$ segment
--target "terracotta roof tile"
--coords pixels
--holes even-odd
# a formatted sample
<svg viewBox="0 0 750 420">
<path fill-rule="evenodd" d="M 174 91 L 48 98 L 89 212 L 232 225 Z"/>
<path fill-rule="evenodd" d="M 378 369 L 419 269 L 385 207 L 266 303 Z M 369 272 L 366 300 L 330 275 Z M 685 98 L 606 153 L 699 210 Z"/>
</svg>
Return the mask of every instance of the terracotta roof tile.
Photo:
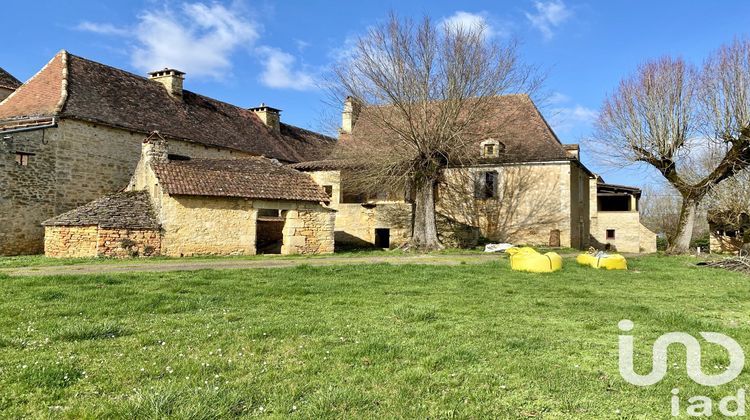
<svg viewBox="0 0 750 420">
<path fill-rule="evenodd" d="M 0 120 L 45 116 L 56 116 L 90 121 L 143 133 L 148 133 L 157 130 L 167 137 L 213 146 L 233 149 L 290 162 L 298 162 L 317 158 L 335 144 L 336 139 L 284 124 L 280 134 L 265 126 L 252 111 L 184 90 L 182 99 L 174 99 L 158 82 L 76 56 L 63 51 L 55 56 L 42 70 L 0 106 Z"/>
<path fill-rule="evenodd" d="M 14 90 L 21 86 L 22 82 L 6 71 L 2 68 L 0 68 L 0 88 L 4 88 Z"/>
<path fill-rule="evenodd" d="M 96 225 L 103 228 L 128 229 L 158 229 L 159 225 L 148 194 L 145 190 L 135 192 L 121 192 L 105 196 L 99 199 L 43 222 L 43 226 L 87 226 Z"/>
<path fill-rule="evenodd" d="M 330 197 L 308 175 L 283 166 L 267 158 L 249 158 L 232 160 L 204 159 L 178 160 L 154 163 L 153 167 L 161 185 L 167 193 L 174 195 L 188 195 L 234 197 L 256 199 L 328 202 Z"/>
<path fill-rule="evenodd" d="M 510 163 L 559 160 L 571 160 L 565 149 L 533 102 L 528 95 L 504 95 L 493 98 L 491 108 L 491 115 L 480 124 L 472 128 L 465 134 L 476 141 L 476 153 L 480 154 L 480 142 L 491 138 L 500 142 L 502 153 L 496 158 L 479 158 L 480 163 Z M 351 140 L 356 141 L 360 140 L 364 141 L 373 136 L 388 136 L 386 132 L 379 128 L 374 112 L 369 108 L 364 108 L 359 115 L 351 135 Z M 341 141 L 349 141 L 348 137 Z"/>
</svg>

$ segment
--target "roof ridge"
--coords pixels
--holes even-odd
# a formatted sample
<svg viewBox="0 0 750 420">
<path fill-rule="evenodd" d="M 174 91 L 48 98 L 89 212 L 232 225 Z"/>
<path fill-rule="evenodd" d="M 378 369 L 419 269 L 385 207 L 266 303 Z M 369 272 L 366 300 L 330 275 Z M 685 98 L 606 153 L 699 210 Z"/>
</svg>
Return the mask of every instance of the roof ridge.
<svg viewBox="0 0 750 420">
<path fill-rule="evenodd" d="M 68 95 L 68 77 L 69 73 L 68 66 L 68 52 L 64 49 L 60 51 L 62 63 L 62 72 L 61 91 L 60 98 L 55 108 L 54 114 L 58 114 L 61 113 L 67 101 Z"/>
</svg>

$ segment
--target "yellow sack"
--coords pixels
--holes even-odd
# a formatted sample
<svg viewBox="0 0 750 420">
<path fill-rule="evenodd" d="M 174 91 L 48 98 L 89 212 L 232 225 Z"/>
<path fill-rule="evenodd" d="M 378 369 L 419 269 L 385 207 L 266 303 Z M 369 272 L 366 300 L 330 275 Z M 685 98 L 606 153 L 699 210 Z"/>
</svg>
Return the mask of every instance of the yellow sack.
<svg viewBox="0 0 750 420">
<path fill-rule="evenodd" d="M 547 273 L 557 271 L 561 269 L 563 264 L 562 257 L 558 254 L 553 252 L 549 252 L 543 255 L 532 248 L 528 247 L 514 247 L 506 250 L 510 257 L 511 269 L 518 271 L 522 271 L 536 273 Z"/>
<path fill-rule="evenodd" d="M 586 253 L 588 254 L 581 254 L 575 259 L 579 264 L 592 267 L 597 269 L 602 268 L 610 270 L 627 270 L 627 261 L 622 255 L 616 254 L 609 254 L 599 253 L 595 255 Z"/>
</svg>

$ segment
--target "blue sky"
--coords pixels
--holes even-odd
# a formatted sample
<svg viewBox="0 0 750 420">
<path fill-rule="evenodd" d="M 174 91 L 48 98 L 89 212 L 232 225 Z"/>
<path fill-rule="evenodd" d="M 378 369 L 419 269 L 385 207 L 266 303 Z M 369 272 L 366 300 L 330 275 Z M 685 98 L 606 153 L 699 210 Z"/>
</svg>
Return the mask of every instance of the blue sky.
<svg viewBox="0 0 750 420">
<path fill-rule="evenodd" d="M 323 114 L 332 112 L 324 102 L 326 95 L 315 86 L 321 74 L 365 28 L 385 18 L 389 10 L 416 18 L 428 13 L 436 21 L 451 18 L 466 22 L 485 21 L 495 37 L 518 37 L 522 42 L 521 52 L 525 61 L 548 70 L 546 89 L 551 95 L 543 111 L 564 143 L 581 142 L 591 131 L 591 124 L 606 94 L 642 61 L 666 54 L 677 55 L 698 63 L 712 50 L 738 36 L 745 36 L 741 17 L 750 15 L 750 1 L 697 2 L 689 1 L 575 1 L 571 0 L 533 1 L 356 1 L 238 1 L 226 2 L 196 1 L 70 1 L 29 2 L 13 1 L 3 5 L 4 14 L 13 18 L 3 20 L 0 65 L 23 81 L 35 74 L 59 49 L 140 74 L 167 66 L 188 72 L 185 88 L 241 106 L 254 106 L 262 102 L 283 109 L 282 119 L 288 123 L 319 130 Z M 600 158 L 584 147 L 583 160 L 591 169 L 604 175 L 607 181 L 641 186 L 659 179 L 655 175 L 637 168 L 619 169 L 603 166 Z"/>
</svg>

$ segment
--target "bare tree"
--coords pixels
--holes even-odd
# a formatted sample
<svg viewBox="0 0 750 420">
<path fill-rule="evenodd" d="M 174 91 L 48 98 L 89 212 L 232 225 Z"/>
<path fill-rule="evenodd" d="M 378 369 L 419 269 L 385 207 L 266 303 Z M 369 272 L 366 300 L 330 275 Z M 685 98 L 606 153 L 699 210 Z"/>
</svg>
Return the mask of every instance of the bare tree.
<svg viewBox="0 0 750 420">
<path fill-rule="evenodd" d="M 606 99 L 598 120 L 595 140 L 605 145 L 613 156 L 626 161 L 646 163 L 655 167 L 682 197 L 681 210 L 674 240 L 668 251 L 675 253 L 688 252 L 699 205 L 712 188 L 750 164 L 750 42 L 743 40 L 721 48 L 711 55 L 699 69 L 695 68 L 681 59 L 663 58 L 649 62 L 639 67 L 635 74 L 621 81 L 618 90 Z M 707 152 L 721 157 L 703 176 L 696 176 L 701 172 L 690 159 L 691 154 Z"/>
<path fill-rule="evenodd" d="M 364 163 L 356 175 L 366 189 L 407 190 L 413 203 L 411 248 L 425 250 L 443 248 L 437 235 L 434 192 L 442 170 L 447 167 L 465 165 L 478 156 L 474 145 L 480 121 L 490 117 L 491 99 L 504 93 L 533 91 L 540 83 L 533 69 L 520 63 L 514 42 L 500 43 L 488 37 L 485 27 L 436 26 L 426 16 L 419 24 L 400 19 L 392 14 L 387 22 L 370 29 L 358 40 L 350 57 L 335 66 L 332 86 L 338 99 L 352 97 L 356 106 L 366 110 L 371 130 L 357 130 L 357 138 L 341 142 L 340 157 L 357 160 Z"/>
</svg>

